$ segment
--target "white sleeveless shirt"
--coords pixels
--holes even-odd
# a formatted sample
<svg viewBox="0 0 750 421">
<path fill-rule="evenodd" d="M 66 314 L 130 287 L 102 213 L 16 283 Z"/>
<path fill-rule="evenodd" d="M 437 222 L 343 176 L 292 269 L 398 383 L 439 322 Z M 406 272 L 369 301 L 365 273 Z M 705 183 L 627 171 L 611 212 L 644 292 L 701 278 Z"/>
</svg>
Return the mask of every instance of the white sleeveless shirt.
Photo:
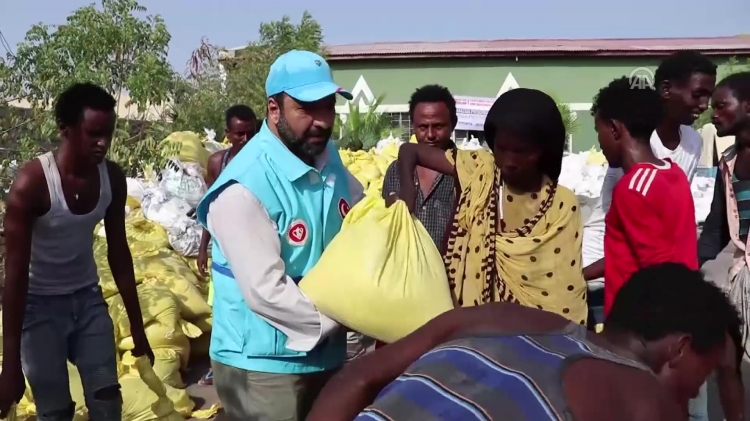
<svg viewBox="0 0 750 421">
<path fill-rule="evenodd" d="M 50 207 L 48 212 L 36 220 L 32 232 L 31 251 L 29 271 L 29 293 L 39 295 L 62 295 L 71 293 L 97 284 L 99 279 L 93 253 L 94 227 L 103 219 L 112 199 L 106 160 L 99 164 L 100 190 L 98 203 L 91 212 L 81 215 L 74 214 L 69 210 L 63 191 L 59 168 L 51 151 L 37 158 L 41 163 L 46 180 L 50 199 Z"/>
</svg>

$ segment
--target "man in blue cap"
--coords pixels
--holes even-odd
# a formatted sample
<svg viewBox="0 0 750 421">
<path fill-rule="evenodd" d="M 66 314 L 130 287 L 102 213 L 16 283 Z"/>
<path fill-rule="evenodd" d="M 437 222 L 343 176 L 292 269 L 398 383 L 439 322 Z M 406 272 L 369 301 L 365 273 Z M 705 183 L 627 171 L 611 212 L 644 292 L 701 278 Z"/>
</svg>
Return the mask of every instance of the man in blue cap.
<svg viewBox="0 0 750 421">
<path fill-rule="evenodd" d="M 297 283 L 317 262 L 323 251 L 339 230 L 346 213 L 363 195 L 362 186 L 344 167 L 330 138 L 335 117 L 336 93 L 351 101 L 352 95 L 334 83 L 330 68 L 323 58 L 311 52 L 293 50 L 279 57 L 271 67 L 266 83 L 268 115 L 261 129 L 227 166 L 207 192 L 197 209 L 197 217 L 214 239 L 212 271 L 214 286 L 214 322 L 210 349 L 215 387 L 230 421 L 272 421 L 303 420 L 317 395 L 335 370 L 343 364 L 346 352 L 346 332 L 332 320 L 319 313 L 298 288 Z"/>
</svg>

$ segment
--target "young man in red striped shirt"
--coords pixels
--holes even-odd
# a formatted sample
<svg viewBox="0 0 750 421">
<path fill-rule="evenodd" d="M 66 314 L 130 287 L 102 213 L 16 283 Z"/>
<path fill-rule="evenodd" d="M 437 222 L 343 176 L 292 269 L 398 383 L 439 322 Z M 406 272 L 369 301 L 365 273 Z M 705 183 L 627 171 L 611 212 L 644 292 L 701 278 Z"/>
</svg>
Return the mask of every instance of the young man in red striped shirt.
<svg viewBox="0 0 750 421">
<path fill-rule="evenodd" d="M 625 174 L 614 188 L 610 210 L 606 216 L 604 245 L 605 261 L 605 316 L 609 312 L 615 296 L 624 283 L 638 270 L 656 264 L 670 262 L 681 263 L 693 270 L 699 269 L 697 254 L 697 236 L 694 205 L 689 182 L 684 172 L 669 159 L 659 159 L 653 154 L 649 141 L 655 128 L 662 118 L 662 107 L 660 95 L 650 87 L 640 89 L 633 87 L 629 79 L 624 77 L 615 80 L 600 91 L 594 100 L 592 111 L 601 148 L 611 167 L 622 168 Z"/>
</svg>

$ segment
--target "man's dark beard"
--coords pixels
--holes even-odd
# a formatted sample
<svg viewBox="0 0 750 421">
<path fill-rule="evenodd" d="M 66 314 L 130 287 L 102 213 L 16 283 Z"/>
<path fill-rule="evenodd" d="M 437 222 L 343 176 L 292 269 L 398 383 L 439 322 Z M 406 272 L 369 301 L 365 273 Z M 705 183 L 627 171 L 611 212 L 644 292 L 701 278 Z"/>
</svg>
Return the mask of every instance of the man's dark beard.
<svg viewBox="0 0 750 421">
<path fill-rule="evenodd" d="M 329 140 L 332 133 L 332 129 L 323 130 L 317 129 L 309 130 L 300 138 L 295 135 L 292 130 L 282 110 L 280 114 L 280 118 L 277 124 L 277 130 L 281 139 L 290 150 L 294 154 L 299 157 L 304 161 L 310 161 L 319 155 L 324 152 L 327 144 L 316 145 L 306 142 L 307 136 L 321 136 Z"/>
</svg>

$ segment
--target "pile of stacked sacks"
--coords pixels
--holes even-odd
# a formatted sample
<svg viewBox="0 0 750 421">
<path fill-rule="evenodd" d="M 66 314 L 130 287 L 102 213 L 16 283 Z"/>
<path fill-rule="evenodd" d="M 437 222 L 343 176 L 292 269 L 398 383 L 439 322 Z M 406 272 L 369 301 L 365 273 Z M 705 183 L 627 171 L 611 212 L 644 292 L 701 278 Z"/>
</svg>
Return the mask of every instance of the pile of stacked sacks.
<svg viewBox="0 0 750 421">
<path fill-rule="evenodd" d="M 391 136 L 378 142 L 376 146 L 368 151 L 361 150 L 357 151 L 353 151 L 346 149 L 338 150 L 343 163 L 353 175 L 364 186 L 366 195 L 381 196 L 384 177 L 387 170 L 391 163 L 397 159 L 398 155 L 398 149 L 404 142 L 397 138 Z M 484 148 L 487 146 L 482 144 L 475 138 L 458 140 L 456 143 L 459 149 L 474 150 Z M 408 140 L 412 143 L 416 143 L 416 139 L 414 135 Z"/>
<path fill-rule="evenodd" d="M 204 279 L 198 275 L 195 257 L 180 255 L 170 244 L 169 228 L 147 218 L 148 213 L 141 208 L 140 198 L 129 195 L 127 203 L 126 232 L 133 259 L 136 283 L 146 334 L 155 355 L 154 370 L 174 408 L 173 417 L 175 412 L 185 418 L 208 419 L 217 412 L 216 406 L 200 411 L 194 411 L 195 404 L 188 395 L 181 373 L 186 368 L 190 359 L 207 356 L 212 322 L 212 310 L 208 302 L 210 279 Z M 123 397 L 122 421 L 147 421 L 165 418 L 164 406 L 155 392 L 144 380 L 150 380 L 139 373 L 137 361 L 129 352 L 134 348 L 129 320 L 107 261 L 107 242 L 101 225 L 95 235 L 94 253 L 100 277 L 100 285 L 108 305 L 110 315 L 114 323 L 115 339 L 119 356 L 118 375 Z M 183 145 L 175 159 L 179 162 L 200 165 L 205 169 L 208 153 L 200 136 L 193 132 L 172 133 L 169 139 Z M 75 421 L 83 421 L 88 419 L 80 377 L 75 367 L 69 363 L 68 368 L 72 398 L 76 405 Z M 17 418 L 27 419 L 37 416 L 33 397 L 28 386 L 25 396 L 17 408 Z M 136 185 L 156 185 L 154 181 L 128 179 L 129 186 Z"/>
</svg>

